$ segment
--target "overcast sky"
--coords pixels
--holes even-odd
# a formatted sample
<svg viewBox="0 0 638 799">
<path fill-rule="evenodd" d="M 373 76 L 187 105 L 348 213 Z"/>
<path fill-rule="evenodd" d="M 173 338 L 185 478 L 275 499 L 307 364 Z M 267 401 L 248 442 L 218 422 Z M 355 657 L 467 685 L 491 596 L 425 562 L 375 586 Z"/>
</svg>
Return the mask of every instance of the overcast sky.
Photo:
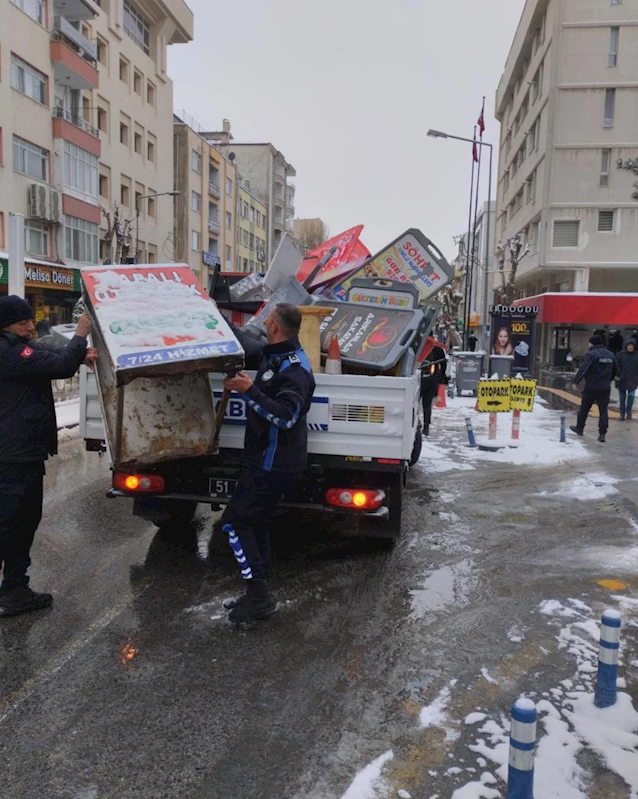
<svg viewBox="0 0 638 799">
<path fill-rule="evenodd" d="M 485 141 L 498 142 L 498 124 L 493 117 L 495 92 L 525 0 L 459 0 L 435 3 L 431 0 L 328 0 L 315 4 L 298 0 L 246 0 L 224 3 L 207 0 L 188 0 L 195 17 L 195 42 L 169 47 L 169 72 L 175 83 L 174 108 L 186 110 L 206 128 L 218 129 L 223 118 L 229 118 L 237 141 L 271 141 L 297 170 L 296 216 L 323 218 L 333 235 L 355 224 L 365 224 L 362 239 L 374 252 L 409 227 L 418 227 L 450 258 L 455 251 L 452 237 L 467 227 L 471 159 L 470 144 L 426 138 L 429 127 L 470 138 L 480 111 L 483 94 L 487 96 Z"/>
</svg>

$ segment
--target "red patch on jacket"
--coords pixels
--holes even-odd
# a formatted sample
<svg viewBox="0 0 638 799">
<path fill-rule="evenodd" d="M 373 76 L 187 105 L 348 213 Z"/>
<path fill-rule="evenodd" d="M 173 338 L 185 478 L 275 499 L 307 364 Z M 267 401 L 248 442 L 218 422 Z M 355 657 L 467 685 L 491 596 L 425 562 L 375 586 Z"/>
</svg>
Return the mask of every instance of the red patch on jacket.
<svg viewBox="0 0 638 799">
<path fill-rule="evenodd" d="M 21 357 L 26 358 L 30 357 L 33 353 L 34 351 L 33 349 L 29 347 L 25 347 L 20 353 Z"/>
</svg>

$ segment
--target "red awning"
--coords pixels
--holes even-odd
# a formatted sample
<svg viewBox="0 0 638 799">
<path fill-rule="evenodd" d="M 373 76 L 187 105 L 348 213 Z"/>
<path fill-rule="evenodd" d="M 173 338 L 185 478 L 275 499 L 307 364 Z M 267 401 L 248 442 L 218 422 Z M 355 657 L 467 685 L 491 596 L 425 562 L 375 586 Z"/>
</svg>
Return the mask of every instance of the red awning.
<svg viewBox="0 0 638 799">
<path fill-rule="evenodd" d="M 630 293 L 575 293 L 548 293 L 516 300 L 513 304 L 519 306 L 538 306 L 540 310 L 537 318 L 537 322 L 564 325 L 580 324 L 585 325 L 606 325 L 638 327 L 638 294 Z"/>
</svg>

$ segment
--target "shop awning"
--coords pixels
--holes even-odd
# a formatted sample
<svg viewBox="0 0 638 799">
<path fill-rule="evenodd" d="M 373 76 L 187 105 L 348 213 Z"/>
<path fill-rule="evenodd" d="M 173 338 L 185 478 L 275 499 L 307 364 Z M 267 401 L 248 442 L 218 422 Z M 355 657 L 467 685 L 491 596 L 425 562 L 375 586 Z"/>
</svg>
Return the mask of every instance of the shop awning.
<svg viewBox="0 0 638 799">
<path fill-rule="evenodd" d="M 537 322 L 564 325 L 580 324 L 585 325 L 601 325 L 638 327 L 638 293 L 596 293 L 575 292 L 571 293 L 548 293 L 516 300 L 513 305 L 535 306 L 539 308 Z"/>
</svg>

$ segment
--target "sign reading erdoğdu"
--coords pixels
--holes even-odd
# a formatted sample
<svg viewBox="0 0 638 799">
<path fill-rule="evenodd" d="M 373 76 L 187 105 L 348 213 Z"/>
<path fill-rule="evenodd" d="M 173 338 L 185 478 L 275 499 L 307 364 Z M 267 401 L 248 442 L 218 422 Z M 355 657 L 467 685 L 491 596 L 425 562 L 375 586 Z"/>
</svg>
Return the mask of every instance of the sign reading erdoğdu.
<svg viewBox="0 0 638 799">
<path fill-rule="evenodd" d="M 189 266 L 172 265 L 91 267 L 82 269 L 82 278 L 90 305 L 94 311 L 103 339 L 116 368 L 124 370 L 163 364 L 215 358 L 226 356 L 238 356 L 238 364 L 242 359 L 243 351 L 218 308 L 199 284 Z"/>
</svg>

